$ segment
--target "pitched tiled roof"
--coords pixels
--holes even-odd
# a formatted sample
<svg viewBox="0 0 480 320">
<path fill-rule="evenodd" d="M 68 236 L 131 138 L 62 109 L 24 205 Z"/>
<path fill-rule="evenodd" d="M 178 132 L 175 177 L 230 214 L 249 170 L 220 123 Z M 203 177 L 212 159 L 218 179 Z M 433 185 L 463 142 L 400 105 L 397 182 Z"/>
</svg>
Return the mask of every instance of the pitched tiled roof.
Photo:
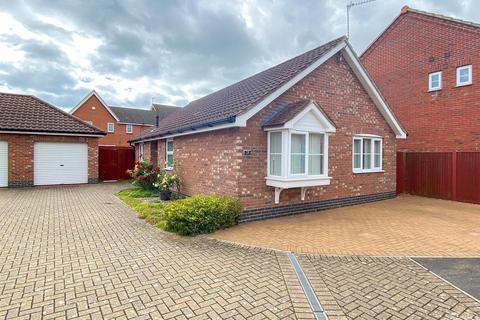
<svg viewBox="0 0 480 320">
<path fill-rule="evenodd" d="M 155 111 L 143 109 L 131 108 L 119 107 L 109 106 L 110 110 L 116 115 L 120 122 L 126 123 L 141 124 L 156 125 L 156 117 L 158 113 Z"/>
<path fill-rule="evenodd" d="M 179 108 L 175 106 L 170 105 L 166 105 L 153 103 L 151 107 L 151 110 L 156 111 L 160 117 L 160 119 L 164 119 L 165 118 L 169 115 L 179 110 Z"/>
<path fill-rule="evenodd" d="M 289 60 L 220 90 L 192 102 L 167 117 L 160 122 L 160 126 L 149 131 L 135 138 L 134 141 L 146 138 L 162 136 L 173 130 L 180 131 L 216 124 L 223 122 L 233 122 L 236 116 L 241 114 L 247 111 L 258 103 L 264 98 L 304 70 L 341 42 L 345 41 L 345 37 L 341 37 Z"/>
<path fill-rule="evenodd" d="M 4 93 L 0 93 L 0 131 L 10 131 L 56 133 L 81 134 L 87 134 L 104 135 L 104 132 L 61 110 L 34 96 L 17 94 Z"/>
</svg>

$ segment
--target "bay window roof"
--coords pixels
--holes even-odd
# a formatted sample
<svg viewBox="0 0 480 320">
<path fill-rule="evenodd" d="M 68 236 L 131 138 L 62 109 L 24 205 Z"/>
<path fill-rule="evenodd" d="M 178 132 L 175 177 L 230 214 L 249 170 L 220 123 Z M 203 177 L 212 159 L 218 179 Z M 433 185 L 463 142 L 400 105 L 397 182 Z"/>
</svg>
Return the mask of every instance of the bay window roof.
<svg viewBox="0 0 480 320">
<path fill-rule="evenodd" d="M 335 125 L 332 121 L 315 101 L 307 99 L 298 101 L 280 104 L 277 108 L 263 124 L 264 130 L 271 130 L 275 128 L 288 128 L 292 129 L 296 127 L 300 128 L 300 129 L 326 132 L 330 133 L 336 131 Z"/>
</svg>

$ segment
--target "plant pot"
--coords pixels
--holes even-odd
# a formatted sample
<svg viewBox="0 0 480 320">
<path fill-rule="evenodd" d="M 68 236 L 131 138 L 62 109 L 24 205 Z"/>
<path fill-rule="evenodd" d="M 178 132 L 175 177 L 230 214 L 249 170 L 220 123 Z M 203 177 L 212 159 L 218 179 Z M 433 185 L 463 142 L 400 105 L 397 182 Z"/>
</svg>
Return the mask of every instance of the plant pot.
<svg viewBox="0 0 480 320">
<path fill-rule="evenodd" d="M 167 201 L 171 199 L 171 194 L 170 190 L 166 190 L 168 191 L 164 191 L 160 192 L 160 199 L 164 201 Z"/>
</svg>

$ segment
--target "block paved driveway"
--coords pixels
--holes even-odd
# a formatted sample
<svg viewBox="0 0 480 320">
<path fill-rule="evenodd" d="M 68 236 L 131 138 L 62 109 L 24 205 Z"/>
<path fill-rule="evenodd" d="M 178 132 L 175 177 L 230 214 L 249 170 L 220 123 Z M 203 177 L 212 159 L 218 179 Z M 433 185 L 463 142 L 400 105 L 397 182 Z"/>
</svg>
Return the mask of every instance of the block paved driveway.
<svg viewBox="0 0 480 320">
<path fill-rule="evenodd" d="M 313 319 L 313 312 L 285 252 L 232 245 L 203 237 L 183 238 L 164 233 L 137 218 L 134 212 L 112 194 L 124 185 L 116 184 L 102 184 L 89 186 L 4 190 L 0 191 L 0 318 L 25 319 L 63 319 L 67 318 L 106 319 Z M 301 266 L 330 319 L 376 318 L 385 319 L 475 319 L 480 312 L 480 304 L 410 260 L 403 258 L 388 258 L 346 257 L 296 254 Z"/>
<path fill-rule="evenodd" d="M 406 256 L 475 256 L 480 257 L 480 205 L 403 195 L 394 199 L 307 214 L 291 216 L 244 224 L 218 232 L 212 237 L 220 239 L 257 246 L 308 253 L 347 255 Z"/>
</svg>

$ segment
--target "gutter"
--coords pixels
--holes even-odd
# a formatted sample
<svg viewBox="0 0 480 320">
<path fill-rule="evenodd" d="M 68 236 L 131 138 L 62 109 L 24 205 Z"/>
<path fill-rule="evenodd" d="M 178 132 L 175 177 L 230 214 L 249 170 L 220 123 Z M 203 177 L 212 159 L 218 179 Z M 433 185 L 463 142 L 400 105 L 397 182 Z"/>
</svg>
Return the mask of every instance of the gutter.
<svg viewBox="0 0 480 320">
<path fill-rule="evenodd" d="M 149 140 L 157 140 L 154 138 L 160 138 L 177 134 L 184 134 L 188 132 L 195 133 L 196 130 L 206 128 L 210 128 L 224 124 L 235 123 L 236 119 L 236 116 L 229 116 L 229 117 L 222 119 L 209 122 L 181 128 L 172 130 L 167 130 L 158 132 L 145 136 L 129 140 L 128 141 L 129 144 Z"/>
<path fill-rule="evenodd" d="M 80 132 L 74 131 L 67 132 L 57 131 L 45 131 L 39 130 L 33 131 L 35 130 L 21 129 L 4 129 L 0 128 L 0 133 L 9 134 L 22 134 L 43 135 L 47 135 L 70 136 L 79 136 L 98 137 L 102 137 L 106 135 L 106 133 L 102 131 L 95 133 Z"/>
</svg>

